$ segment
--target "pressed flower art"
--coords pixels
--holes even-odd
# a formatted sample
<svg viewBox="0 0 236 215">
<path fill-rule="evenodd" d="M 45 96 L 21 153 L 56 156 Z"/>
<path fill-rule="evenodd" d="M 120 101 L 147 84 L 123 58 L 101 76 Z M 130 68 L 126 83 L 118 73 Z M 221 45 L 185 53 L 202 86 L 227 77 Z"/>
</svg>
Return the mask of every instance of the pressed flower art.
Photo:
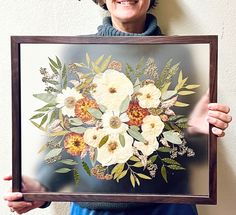
<svg viewBox="0 0 236 215">
<path fill-rule="evenodd" d="M 131 187 L 142 186 L 142 180 L 152 180 L 160 175 L 167 184 L 172 171 L 184 171 L 185 167 L 177 160 L 181 156 L 191 157 L 195 155 L 194 151 L 189 147 L 184 134 L 188 121 L 187 116 L 178 114 L 177 108 L 185 108 L 190 106 L 180 98 L 193 94 L 200 85 L 188 83 L 188 77 L 184 77 L 184 74 L 180 68 L 180 63 L 175 63 L 172 59 L 166 62 L 164 68 L 158 68 L 156 60 L 152 58 L 142 58 L 132 66 L 129 62 L 121 62 L 111 56 L 107 57 L 103 55 L 94 60 L 86 53 L 85 62 L 74 62 L 68 65 L 62 63 L 58 56 L 53 59 L 49 58 L 49 68 L 39 68 L 45 86 L 44 91 L 33 96 L 45 102 L 44 106 L 36 110 L 30 121 L 38 128 L 47 134 L 48 139 L 39 152 L 46 151 L 44 159 L 46 163 L 61 163 L 62 167 L 55 170 L 59 174 L 66 174 L 73 171 L 75 183 L 79 183 L 79 168 L 83 167 L 90 177 L 95 177 L 99 180 L 114 180 L 118 182 L 124 178 L 130 180 Z"/>
</svg>

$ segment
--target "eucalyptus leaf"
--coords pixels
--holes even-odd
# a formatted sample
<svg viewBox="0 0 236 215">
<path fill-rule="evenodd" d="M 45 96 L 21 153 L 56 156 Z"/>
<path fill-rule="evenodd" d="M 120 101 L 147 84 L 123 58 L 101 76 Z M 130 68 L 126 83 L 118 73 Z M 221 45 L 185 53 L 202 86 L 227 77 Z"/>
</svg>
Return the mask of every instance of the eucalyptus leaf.
<svg viewBox="0 0 236 215">
<path fill-rule="evenodd" d="M 87 163 L 84 161 L 82 161 L 82 165 L 84 169 L 89 176 L 91 176 L 91 172 L 89 167 Z"/>
<path fill-rule="evenodd" d="M 125 140 L 124 135 L 120 134 L 119 134 L 119 140 L 122 147 L 126 146 L 125 145 Z"/>
<path fill-rule="evenodd" d="M 135 139 L 141 142 L 145 143 L 146 141 L 143 137 L 140 132 L 130 129 L 128 129 L 128 131 L 129 135 L 133 137 Z"/>
<path fill-rule="evenodd" d="M 138 168 L 143 167 L 143 166 L 142 162 L 138 161 L 140 162 L 137 162 L 132 165 L 133 167 L 137 167 Z"/>
<path fill-rule="evenodd" d="M 167 176 L 166 166 L 165 168 L 164 164 L 161 168 L 161 174 L 166 183 L 168 183 Z"/>
<path fill-rule="evenodd" d="M 157 150 L 157 151 L 165 153 L 170 153 L 171 152 L 171 148 L 167 147 L 159 147 Z"/>
<path fill-rule="evenodd" d="M 175 144 L 179 145 L 182 144 L 182 140 L 180 138 L 177 134 L 176 132 L 170 131 L 167 131 L 163 132 L 163 135 L 164 137 L 167 141 L 172 143 Z"/>
<path fill-rule="evenodd" d="M 117 178 L 117 182 L 118 181 L 124 177 L 125 177 L 126 173 L 127 175 L 128 170 L 125 170 L 122 172 L 121 173 Z"/>
<path fill-rule="evenodd" d="M 162 96 L 162 99 L 165 100 L 166 100 L 176 95 L 177 93 L 177 91 L 173 90 L 169 90 L 165 92 L 164 92 Z"/>
<path fill-rule="evenodd" d="M 129 128 L 135 131 L 139 131 L 139 127 L 134 125 L 130 126 Z"/>
<path fill-rule="evenodd" d="M 189 104 L 177 101 L 178 102 L 175 102 L 174 106 L 179 107 L 185 107 L 189 106 Z"/>
<path fill-rule="evenodd" d="M 46 160 L 57 156 L 62 152 L 62 148 L 55 148 L 53 149 L 47 153 L 45 157 L 44 156 L 44 160 Z"/>
<path fill-rule="evenodd" d="M 130 98 L 128 95 L 123 101 L 120 106 L 119 111 L 120 109 L 120 113 L 121 113 L 125 112 L 128 108 L 129 106 Z"/>
<path fill-rule="evenodd" d="M 58 169 L 54 172 L 59 173 L 63 173 L 61 174 L 66 173 L 67 173 L 71 171 L 73 169 L 65 168 L 61 168 L 59 169 Z"/>
<path fill-rule="evenodd" d="M 184 95 L 182 96 L 194 94 L 196 92 L 192 91 L 180 91 L 179 90 L 178 95 Z"/>
<path fill-rule="evenodd" d="M 112 56 L 110 56 L 106 58 L 103 62 L 100 68 L 101 72 L 104 72 L 107 68 L 111 60 Z"/>
<path fill-rule="evenodd" d="M 65 160 L 61 160 L 60 162 L 67 165 L 77 165 L 78 163 L 71 159 L 63 159 Z"/>
<path fill-rule="evenodd" d="M 104 113 L 107 109 L 105 106 L 100 104 L 99 107 L 100 111 Z"/>
<path fill-rule="evenodd" d="M 69 131 L 64 130 L 62 131 L 51 133 L 50 133 L 47 135 L 51 137 L 58 136 L 63 136 L 69 133 Z"/>
<path fill-rule="evenodd" d="M 184 88 L 189 89 L 194 89 L 200 87 L 200 85 L 188 85 Z"/>
<path fill-rule="evenodd" d="M 144 174 L 140 173 L 136 174 L 141 178 L 144 179 L 151 180 L 152 178 Z"/>
<path fill-rule="evenodd" d="M 106 145 L 107 140 L 108 142 L 109 136 L 110 135 L 107 135 L 103 137 L 99 143 L 99 148 L 101 148 L 105 143 Z"/>
<path fill-rule="evenodd" d="M 150 161 L 153 163 L 156 161 L 157 157 L 157 155 L 154 155 L 150 157 L 149 160 Z"/>
<path fill-rule="evenodd" d="M 44 116 L 44 113 L 40 113 L 38 114 L 37 114 L 31 117 L 30 120 L 35 119 L 42 118 L 40 117 Z"/>
<path fill-rule="evenodd" d="M 70 118 L 69 121 L 70 124 L 75 126 L 79 126 L 83 124 L 82 120 L 78 118 Z"/>
<path fill-rule="evenodd" d="M 59 74 L 56 68 L 50 63 L 49 62 L 50 67 L 54 74 L 55 73 L 57 76 Z"/>
<path fill-rule="evenodd" d="M 135 178 L 133 174 L 131 172 L 130 176 L 130 180 L 133 187 L 135 188 Z"/>
<path fill-rule="evenodd" d="M 101 119 L 102 115 L 102 113 L 99 109 L 93 108 L 88 108 L 88 112 L 94 117 L 97 119 Z"/>
<path fill-rule="evenodd" d="M 95 62 L 96 65 L 99 65 L 103 59 L 104 57 L 104 55 L 101 55 Z"/>
<path fill-rule="evenodd" d="M 169 169 L 176 170 L 184 170 L 186 169 L 182 167 L 177 165 L 169 165 L 167 166 Z"/>
<path fill-rule="evenodd" d="M 56 103 L 56 96 L 50 93 L 41 93 L 39 94 L 33 94 L 34 97 L 43 101 L 47 103 L 54 104 Z"/>
<path fill-rule="evenodd" d="M 43 123 L 44 125 L 45 123 L 46 122 L 48 118 L 48 114 L 46 114 L 42 119 L 40 123 L 40 127 L 42 127 Z"/>
<path fill-rule="evenodd" d="M 136 162 L 139 162 L 140 160 L 138 157 L 134 156 L 132 156 L 132 158 L 131 156 L 129 160 Z"/>
<path fill-rule="evenodd" d="M 178 165 L 182 165 L 181 164 L 174 160 L 175 159 L 167 158 L 162 158 L 162 161 L 168 164 Z"/>
<path fill-rule="evenodd" d="M 50 58 L 48 57 L 49 60 L 53 67 L 57 68 L 55 69 L 60 69 L 56 62 Z"/>
<path fill-rule="evenodd" d="M 70 131 L 77 133 L 82 134 L 86 131 L 86 128 L 81 126 L 77 126 L 79 127 L 72 127 L 71 126 Z"/>
<path fill-rule="evenodd" d="M 60 70 L 62 67 L 62 66 L 61 62 L 57 56 L 56 57 L 57 64 L 59 68 Z"/>
<path fill-rule="evenodd" d="M 116 164 L 113 168 L 111 173 L 112 175 L 116 173 L 119 175 L 123 170 L 125 165 L 123 164 L 125 163 L 120 163 L 122 164 Z"/>
</svg>

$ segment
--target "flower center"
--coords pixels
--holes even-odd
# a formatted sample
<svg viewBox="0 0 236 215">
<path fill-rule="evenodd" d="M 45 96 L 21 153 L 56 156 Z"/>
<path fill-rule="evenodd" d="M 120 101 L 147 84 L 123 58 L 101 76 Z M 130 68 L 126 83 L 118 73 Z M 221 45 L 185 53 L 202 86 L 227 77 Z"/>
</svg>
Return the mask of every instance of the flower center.
<svg viewBox="0 0 236 215">
<path fill-rule="evenodd" d="M 108 145 L 108 149 L 111 153 L 112 152 L 116 149 L 118 145 L 116 141 L 111 141 Z"/>
<path fill-rule="evenodd" d="M 148 93 L 146 96 L 147 99 L 150 99 L 151 97 L 152 96 Z"/>
<path fill-rule="evenodd" d="M 65 106 L 68 108 L 74 108 L 75 104 L 76 104 L 76 100 L 75 97 L 70 96 L 72 97 L 67 97 L 64 102 Z"/>
<path fill-rule="evenodd" d="M 116 88 L 112 87 L 110 87 L 109 90 L 110 93 L 113 94 L 117 92 Z"/>
<path fill-rule="evenodd" d="M 155 124 L 153 123 L 150 124 L 151 128 L 155 128 Z"/>
<path fill-rule="evenodd" d="M 111 116 L 110 123 L 110 127 L 114 129 L 116 129 L 120 127 L 121 125 L 121 121 L 119 117 L 115 116 L 113 116 L 112 118 Z"/>
<path fill-rule="evenodd" d="M 94 140 L 98 139 L 97 138 L 96 134 L 95 136 L 94 134 L 92 138 L 94 139 L 92 140 Z"/>
</svg>

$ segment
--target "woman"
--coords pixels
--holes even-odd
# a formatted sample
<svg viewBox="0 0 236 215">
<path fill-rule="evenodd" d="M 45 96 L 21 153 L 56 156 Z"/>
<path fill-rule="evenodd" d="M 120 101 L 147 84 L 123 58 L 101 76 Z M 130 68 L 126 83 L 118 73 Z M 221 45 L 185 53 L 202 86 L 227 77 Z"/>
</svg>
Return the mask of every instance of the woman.
<svg viewBox="0 0 236 215">
<path fill-rule="evenodd" d="M 104 18 L 103 25 L 99 26 L 98 29 L 97 36 L 148 36 L 161 35 L 161 31 L 157 24 L 156 18 L 152 15 L 147 13 L 148 10 L 156 5 L 156 0 L 92 0 L 111 13 L 111 17 Z M 178 204 L 148 204 L 144 205 L 136 204 L 129 204 L 115 203 L 120 209 L 115 211 L 113 210 L 108 210 L 110 205 L 106 206 L 106 210 L 102 209 L 96 210 L 86 208 L 82 208 L 79 204 L 73 203 L 71 205 L 71 215 L 79 214 L 90 215 L 88 214 L 101 215 L 117 214 L 121 215 L 130 214 L 128 215 L 137 214 L 159 214 L 176 215 L 181 214 L 196 215 L 197 213 L 196 207 L 192 205 Z M 202 129 L 202 125 L 199 121 L 207 124 L 206 129 L 209 123 L 213 125 L 212 132 L 219 137 L 224 136 L 224 131 L 228 126 L 229 122 L 231 121 L 231 117 L 229 114 L 229 108 L 225 105 L 216 103 L 212 104 L 207 104 L 207 95 L 205 95 L 200 104 L 201 110 L 195 111 L 191 118 L 189 123 L 193 125 L 201 125 L 201 128 L 195 127 L 190 132 L 196 132 Z M 43 208 L 49 205 L 47 202 L 37 201 L 31 202 L 17 201 L 22 197 L 22 193 L 14 193 L 10 192 L 6 194 L 4 199 L 7 201 L 11 211 L 15 211 L 20 214 L 25 213 L 35 208 L 39 207 Z M 25 190 L 36 191 L 44 191 L 45 189 L 39 182 L 24 176 L 23 181 Z M 11 180 L 12 176 L 7 176 L 4 180 Z M 195 123 L 196 116 L 198 122 Z"/>
</svg>

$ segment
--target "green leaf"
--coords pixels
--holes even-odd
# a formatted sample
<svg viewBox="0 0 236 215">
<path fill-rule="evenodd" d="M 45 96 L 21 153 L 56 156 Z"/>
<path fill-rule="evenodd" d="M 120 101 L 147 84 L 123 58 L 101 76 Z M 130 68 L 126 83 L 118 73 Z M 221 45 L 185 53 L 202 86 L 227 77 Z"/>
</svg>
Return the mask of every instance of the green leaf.
<svg viewBox="0 0 236 215">
<path fill-rule="evenodd" d="M 69 133 L 69 131 L 64 130 L 62 131 L 51 133 L 50 133 L 47 135 L 51 137 L 58 136 L 63 136 Z"/>
<path fill-rule="evenodd" d="M 103 62 L 100 68 L 102 73 L 103 72 L 107 69 L 107 68 L 111 60 L 112 56 L 110 56 L 106 58 Z"/>
<path fill-rule="evenodd" d="M 97 119 L 101 119 L 102 115 L 102 113 L 99 109 L 93 108 L 88 108 L 88 112 L 94 117 Z"/>
<path fill-rule="evenodd" d="M 90 60 L 91 61 L 88 53 L 86 53 L 86 58 L 87 66 L 91 65 L 90 64 Z"/>
<path fill-rule="evenodd" d="M 188 122 L 188 118 L 184 117 L 179 119 L 175 122 L 178 123 L 184 123 Z"/>
<path fill-rule="evenodd" d="M 122 147 L 126 146 L 125 145 L 125 140 L 124 135 L 120 134 L 119 134 L 119 140 Z"/>
<path fill-rule="evenodd" d="M 140 162 L 137 162 L 132 165 L 133 167 L 137 167 L 138 168 L 143 167 L 143 166 L 142 162 L 138 161 Z"/>
<path fill-rule="evenodd" d="M 135 131 L 139 131 L 139 127 L 137 126 L 131 125 L 133 126 L 128 127 L 131 129 Z"/>
<path fill-rule="evenodd" d="M 47 153 L 45 157 L 44 156 L 44 160 L 46 160 L 57 156 L 62 152 L 62 148 L 57 148 L 53 149 Z"/>
<path fill-rule="evenodd" d="M 188 85 L 184 88 L 191 90 L 189 89 L 194 89 L 200 87 L 200 85 Z"/>
<path fill-rule="evenodd" d="M 153 163 L 156 161 L 157 157 L 157 155 L 154 155 L 150 157 L 149 160 L 150 161 Z"/>
<path fill-rule="evenodd" d="M 50 118 L 49 123 L 52 123 L 53 119 L 54 121 L 56 117 L 56 110 L 54 110 L 51 114 Z"/>
<path fill-rule="evenodd" d="M 56 96 L 50 93 L 41 93 L 39 94 L 33 94 L 34 97 L 43 101 L 47 103 L 54 104 L 56 103 Z"/>
<path fill-rule="evenodd" d="M 84 169 L 89 176 L 91 176 L 91 172 L 89 167 L 87 163 L 84 161 L 82 161 L 82 165 Z"/>
<path fill-rule="evenodd" d="M 55 107 L 55 105 L 53 104 L 48 104 L 46 105 L 39 109 L 38 109 L 34 111 L 40 112 L 44 112 L 49 111 L 51 107 Z"/>
<path fill-rule="evenodd" d="M 40 118 L 45 115 L 43 114 L 45 113 L 41 113 L 37 114 L 31 117 L 30 120 Z"/>
<path fill-rule="evenodd" d="M 38 152 L 39 153 L 40 153 L 46 150 L 47 148 L 47 143 L 45 144 L 43 144 Z"/>
<path fill-rule="evenodd" d="M 177 134 L 176 132 L 170 131 L 166 131 L 162 133 L 164 134 L 163 135 L 166 140 L 174 144 L 180 145 L 181 143 L 182 145 L 182 140 L 180 138 Z"/>
<path fill-rule="evenodd" d="M 146 143 L 146 141 L 143 137 L 140 132 L 130 129 L 126 130 L 128 131 L 129 135 L 136 139 L 137 140 L 144 143 L 145 141 Z"/>
<path fill-rule="evenodd" d="M 46 122 L 48 118 L 48 114 L 46 114 L 42 119 L 40 125 L 41 128 L 42 126 L 45 122 Z"/>
<path fill-rule="evenodd" d="M 73 173 L 75 184 L 78 184 L 80 180 L 80 176 L 78 170 L 79 169 L 74 168 L 73 171 Z"/>
<path fill-rule="evenodd" d="M 133 157 L 130 157 L 129 161 L 130 159 L 130 161 L 139 162 L 141 160 L 137 157 L 135 156 L 131 156 Z"/>
<path fill-rule="evenodd" d="M 164 94 L 168 89 L 171 83 L 172 82 L 169 82 L 167 83 L 163 86 L 161 90 L 161 94 Z"/>
<path fill-rule="evenodd" d="M 95 62 L 96 65 L 99 65 L 103 59 L 104 57 L 104 55 L 101 55 Z"/>
<path fill-rule="evenodd" d="M 94 156 L 92 160 L 91 158 L 91 162 L 94 167 L 95 165 L 97 160 L 98 152 L 97 148 L 95 148 L 94 151 Z"/>
<path fill-rule="evenodd" d="M 126 173 L 127 175 L 128 170 L 124 170 L 124 171 L 120 173 L 120 175 L 115 179 L 118 181 L 124 177 L 125 177 Z"/>
<path fill-rule="evenodd" d="M 73 169 L 65 168 L 62 168 L 58 169 L 54 172 L 59 173 L 67 173 L 71 171 Z"/>
<path fill-rule="evenodd" d="M 78 118 L 70 118 L 69 121 L 70 124 L 75 126 L 79 126 L 83 124 L 82 120 Z"/>
<path fill-rule="evenodd" d="M 111 173 L 112 175 L 115 174 L 119 175 L 123 170 L 125 165 L 124 163 L 121 163 L 116 165 L 115 164 L 114 168 L 113 168 Z"/>
<path fill-rule="evenodd" d="M 101 70 L 93 61 L 92 63 L 92 67 L 95 73 L 99 74 L 100 72 L 101 74 Z"/>
<path fill-rule="evenodd" d="M 182 96 L 194 94 L 196 92 L 192 91 L 180 91 L 179 90 L 178 95 L 184 95 Z"/>
<path fill-rule="evenodd" d="M 49 60 L 53 67 L 57 68 L 55 69 L 60 69 L 56 62 L 50 58 L 48 57 Z"/>
<path fill-rule="evenodd" d="M 61 62 L 57 56 L 56 57 L 57 64 L 59 68 L 60 70 L 62 67 L 62 66 Z"/>
<path fill-rule="evenodd" d="M 49 62 L 50 67 L 54 74 L 58 75 L 59 74 L 56 68 L 50 63 Z"/>
<path fill-rule="evenodd" d="M 137 92 L 140 88 L 140 82 L 139 78 L 137 78 L 134 84 L 134 92 Z"/>
<path fill-rule="evenodd" d="M 140 182 L 138 178 L 136 177 L 135 176 L 135 180 L 138 185 L 139 186 L 140 186 Z"/>
<path fill-rule="evenodd" d="M 40 125 L 35 122 L 31 120 L 29 121 L 35 126 L 42 131 L 46 132 L 46 129 L 42 127 L 40 127 Z"/>
<path fill-rule="evenodd" d="M 130 176 L 130 180 L 133 187 L 135 187 L 135 179 L 133 174 L 131 172 Z"/>
<path fill-rule="evenodd" d="M 182 167 L 177 165 L 169 165 L 167 166 L 169 169 L 176 170 L 184 170 L 186 169 Z"/>
<path fill-rule="evenodd" d="M 161 168 L 161 174 L 166 183 L 168 183 L 167 176 L 167 172 L 165 167 L 164 164 Z"/>
<path fill-rule="evenodd" d="M 157 150 L 157 151 L 165 153 L 170 153 L 171 152 L 171 148 L 167 147 L 159 147 Z"/>
<path fill-rule="evenodd" d="M 64 64 L 62 72 L 62 79 L 64 79 L 66 75 L 67 70 L 65 64 Z"/>
<path fill-rule="evenodd" d="M 173 90 L 168 90 L 170 91 L 166 91 L 162 96 L 162 99 L 165 100 L 166 100 L 176 95 L 177 93 L 177 91 Z"/>
<path fill-rule="evenodd" d="M 169 158 L 162 158 L 162 161 L 168 164 L 179 165 L 181 166 L 182 165 L 173 159 Z"/>
<path fill-rule="evenodd" d="M 136 174 L 141 178 L 144 179 L 151 180 L 152 178 L 148 176 L 141 173 Z"/>
<path fill-rule="evenodd" d="M 60 162 L 67 165 L 77 165 L 78 163 L 71 159 L 63 159 L 65 160 L 61 160 Z"/>
<path fill-rule="evenodd" d="M 120 109 L 120 113 L 124 113 L 128 108 L 129 106 L 130 98 L 128 95 L 123 101 L 120 106 L 119 111 Z"/>
<path fill-rule="evenodd" d="M 107 135 L 103 137 L 99 143 L 99 148 L 100 148 L 108 141 L 109 137 L 109 135 Z"/>
<path fill-rule="evenodd" d="M 80 126 L 76 127 L 72 127 L 71 126 L 70 131 L 77 133 L 82 134 L 86 131 L 87 128 Z"/>
<path fill-rule="evenodd" d="M 107 109 L 104 105 L 99 105 L 99 107 L 100 111 L 104 113 Z"/>
<path fill-rule="evenodd" d="M 60 83 L 58 81 L 52 80 L 48 80 L 47 82 L 53 85 L 58 85 Z"/>
<path fill-rule="evenodd" d="M 179 107 L 185 107 L 189 106 L 189 104 L 177 101 L 176 101 L 174 105 L 174 106 Z"/>
</svg>

